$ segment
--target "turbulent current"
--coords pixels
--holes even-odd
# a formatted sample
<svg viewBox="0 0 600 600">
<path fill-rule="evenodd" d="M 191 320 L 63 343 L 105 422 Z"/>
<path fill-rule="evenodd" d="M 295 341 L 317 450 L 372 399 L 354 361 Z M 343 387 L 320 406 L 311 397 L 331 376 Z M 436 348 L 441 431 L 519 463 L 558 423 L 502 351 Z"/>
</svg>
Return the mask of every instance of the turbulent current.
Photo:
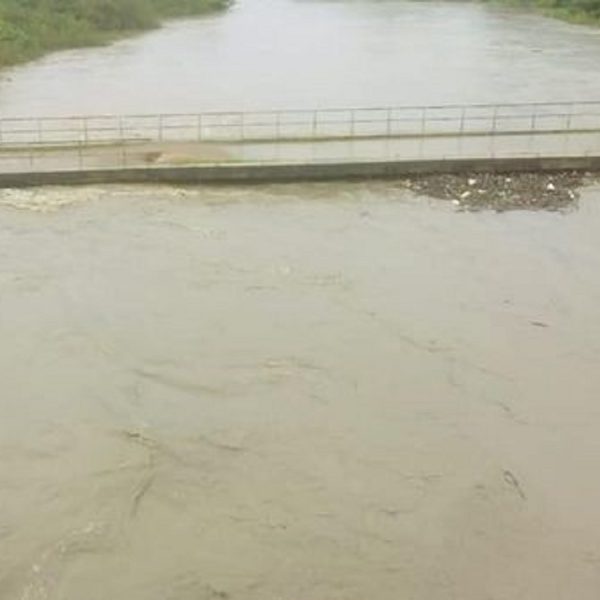
<svg viewBox="0 0 600 600">
<path fill-rule="evenodd" d="M 416 196 L 395 182 L 231 187 L 93 187 L 0 190 L 0 600 L 517 600 L 597 600 L 600 592 L 600 370 L 600 187 L 584 187 L 578 206 L 566 212 L 459 212 L 451 202 Z M 172 23 L 156 32 L 99 49 L 68 51 L 4 73 L 0 86 L 1 115 L 208 109 L 501 100 L 591 99 L 600 92 L 597 70 L 600 40 L 598 31 L 477 5 L 358 1 L 244 0 L 224 15 Z"/>
</svg>

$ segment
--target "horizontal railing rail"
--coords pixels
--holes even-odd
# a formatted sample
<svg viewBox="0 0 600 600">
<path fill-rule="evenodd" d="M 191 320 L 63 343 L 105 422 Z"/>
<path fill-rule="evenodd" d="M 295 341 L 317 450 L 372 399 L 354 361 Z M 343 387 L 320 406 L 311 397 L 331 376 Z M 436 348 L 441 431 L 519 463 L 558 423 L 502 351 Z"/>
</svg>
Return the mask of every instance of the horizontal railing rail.
<svg viewBox="0 0 600 600">
<path fill-rule="evenodd" d="M 169 114 L 98 115 L 30 118 L 20 117 L 0 118 L 0 151 L 17 147 L 87 145 L 146 142 L 225 142 L 234 143 L 311 140 L 473 135 L 587 132 L 600 131 L 600 101 L 579 102 L 523 103 L 350 108 L 342 108 L 214 112 Z"/>
</svg>

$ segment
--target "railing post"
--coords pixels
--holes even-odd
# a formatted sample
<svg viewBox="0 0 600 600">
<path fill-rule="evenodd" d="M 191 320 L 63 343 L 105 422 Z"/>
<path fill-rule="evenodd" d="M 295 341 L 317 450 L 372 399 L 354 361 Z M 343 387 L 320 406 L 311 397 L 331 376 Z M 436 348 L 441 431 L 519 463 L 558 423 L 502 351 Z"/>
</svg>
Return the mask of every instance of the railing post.
<svg viewBox="0 0 600 600">
<path fill-rule="evenodd" d="M 312 132 L 312 138 L 316 138 L 317 137 L 318 125 L 318 111 L 314 109 L 313 113 Z"/>
<path fill-rule="evenodd" d="M 87 117 L 84 117 L 83 121 L 84 137 L 84 141 L 86 145 L 89 141 L 88 132 L 88 121 Z"/>
<path fill-rule="evenodd" d="M 493 110 L 492 123 L 492 134 L 495 134 L 497 129 L 498 105 L 495 105 Z"/>
<path fill-rule="evenodd" d="M 392 131 L 392 109 L 388 107 L 387 112 L 387 128 L 386 126 L 387 137 L 391 137 Z"/>
<path fill-rule="evenodd" d="M 573 112 L 573 107 L 574 109 L 573 103 L 569 103 L 569 109 L 567 115 L 566 125 L 566 129 L 569 133 L 571 130 Z"/>
<path fill-rule="evenodd" d="M 158 138 L 161 143 L 163 140 L 163 116 L 161 113 L 158 118 Z"/>
<path fill-rule="evenodd" d="M 460 123 L 460 135 L 464 134 L 465 127 L 466 111 L 466 107 L 463 106 L 461 110 Z"/>
<path fill-rule="evenodd" d="M 126 143 L 124 133 L 123 117 L 119 117 L 119 139 L 121 146 L 121 166 L 125 167 L 127 163 L 126 150 Z"/>
<path fill-rule="evenodd" d="M 243 142 L 244 141 L 245 137 L 245 113 L 241 112 L 239 116 L 240 120 L 240 138 Z"/>
<path fill-rule="evenodd" d="M 351 110 L 350 119 L 350 137 L 354 139 L 355 133 L 355 110 L 353 109 Z"/>
<path fill-rule="evenodd" d="M 197 115 L 197 142 L 201 142 L 203 137 L 202 132 L 203 121 L 202 118 L 202 114 Z"/>
<path fill-rule="evenodd" d="M 535 132 L 536 128 L 537 114 L 536 107 L 534 107 L 533 110 L 531 120 L 531 124 L 530 129 L 531 127 L 531 132 Z"/>
<path fill-rule="evenodd" d="M 276 130 L 275 131 L 276 139 L 279 140 L 281 139 L 281 114 L 278 110 L 275 117 L 275 126 Z"/>
<path fill-rule="evenodd" d="M 42 141 L 42 127 L 41 120 L 39 117 L 37 120 L 37 139 L 39 144 L 41 145 Z"/>
<path fill-rule="evenodd" d="M 427 120 L 427 107 L 423 107 L 425 108 L 422 108 L 421 131 L 421 136 L 425 136 Z"/>
</svg>

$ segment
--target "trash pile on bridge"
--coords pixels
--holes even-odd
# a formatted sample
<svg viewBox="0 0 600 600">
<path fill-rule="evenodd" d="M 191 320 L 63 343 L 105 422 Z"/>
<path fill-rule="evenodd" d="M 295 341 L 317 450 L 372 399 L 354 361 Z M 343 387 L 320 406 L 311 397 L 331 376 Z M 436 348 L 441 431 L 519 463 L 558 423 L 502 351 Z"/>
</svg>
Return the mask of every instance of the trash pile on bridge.
<svg viewBox="0 0 600 600">
<path fill-rule="evenodd" d="M 430 175 L 405 180 L 402 184 L 418 195 L 451 201 L 460 210 L 493 210 L 500 212 L 511 210 L 539 210 L 562 211 L 575 207 L 579 199 L 579 189 L 593 180 L 592 173 L 570 172 L 540 173 L 473 173 L 457 175 L 448 174 Z"/>
</svg>

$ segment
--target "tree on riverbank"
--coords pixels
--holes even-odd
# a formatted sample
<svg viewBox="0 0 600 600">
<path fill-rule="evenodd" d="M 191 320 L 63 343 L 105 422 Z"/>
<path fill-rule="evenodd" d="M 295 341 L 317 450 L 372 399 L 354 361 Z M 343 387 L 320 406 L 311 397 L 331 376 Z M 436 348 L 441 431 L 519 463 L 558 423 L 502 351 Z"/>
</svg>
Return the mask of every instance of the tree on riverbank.
<svg viewBox="0 0 600 600">
<path fill-rule="evenodd" d="M 36 57 L 47 51 L 71 47 L 100 44 L 127 33 L 156 27 L 163 18 L 198 14 L 227 7 L 229 0 L 0 0 L 0 65 L 7 65 Z"/>
</svg>

